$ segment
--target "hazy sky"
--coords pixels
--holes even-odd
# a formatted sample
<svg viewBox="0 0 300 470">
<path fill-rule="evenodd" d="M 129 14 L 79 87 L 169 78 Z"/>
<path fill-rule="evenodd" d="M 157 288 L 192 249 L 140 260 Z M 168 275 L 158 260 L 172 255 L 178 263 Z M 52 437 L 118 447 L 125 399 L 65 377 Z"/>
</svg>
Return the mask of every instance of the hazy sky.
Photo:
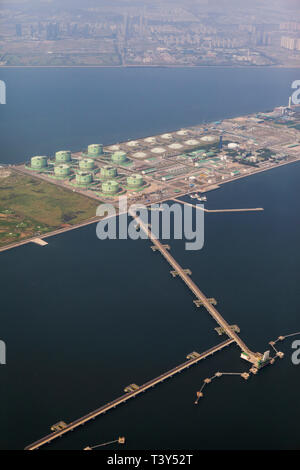
<svg viewBox="0 0 300 470">
<path fill-rule="evenodd" d="M 300 0 L 0 0 L 0 8 L 15 8 L 22 9 L 22 5 L 26 10 L 33 9 L 46 11 L 47 7 L 56 8 L 61 11 L 65 8 L 70 12 L 74 7 L 74 10 L 91 8 L 92 7 L 106 7 L 114 9 L 118 7 L 122 9 L 127 6 L 131 8 L 135 6 L 140 8 L 145 5 L 150 7 L 156 5 L 167 6 L 174 5 L 189 9 L 198 8 L 202 6 L 204 11 L 207 10 L 211 11 L 215 9 L 222 12 L 226 15 L 227 13 L 233 15 L 235 10 L 247 14 L 256 10 L 257 14 L 263 11 L 277 12 L 282 11 L 290 15 L 293 20 L 293 13 L 300 13 Z M 266 16 L 265 21 L 268 22 L 268 17 Z"/>
</svg>

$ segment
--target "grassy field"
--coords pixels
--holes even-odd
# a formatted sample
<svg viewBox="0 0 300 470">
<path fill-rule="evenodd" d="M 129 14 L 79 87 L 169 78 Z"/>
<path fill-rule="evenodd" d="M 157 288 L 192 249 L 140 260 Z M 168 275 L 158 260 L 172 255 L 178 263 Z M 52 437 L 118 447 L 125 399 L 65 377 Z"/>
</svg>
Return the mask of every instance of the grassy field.
<svg viewBox="0 0 300 470">
<path fill-rule="evenodd" d="M 35 236 L 41 235 L 59 228 L 79 223 L 96 215 L 96 209 L 99 203 L 91 199 L 64 189 L 52 184 L 25 175 L 21 175 L 11 170 L 0 173 L 0 247 Z"/>
</svg>

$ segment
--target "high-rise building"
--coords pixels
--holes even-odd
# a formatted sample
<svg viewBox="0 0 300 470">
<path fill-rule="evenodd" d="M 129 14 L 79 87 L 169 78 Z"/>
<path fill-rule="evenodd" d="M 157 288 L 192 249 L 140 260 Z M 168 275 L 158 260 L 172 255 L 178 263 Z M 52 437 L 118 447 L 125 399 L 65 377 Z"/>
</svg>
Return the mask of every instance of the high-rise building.
<svg viewBox="0 0 300 470">
<path fill-rule="evenodd" d="M 219 149 L 221 150 L 223 146 L 223 137 L 221 134 L 219 141 Z"/>
<path fill-rule="evenodd" d="M 22 25 L 20 24 L 16 24 L 16 35 L 17 37 L 21 37 L 22 35 Z"/>
<path fill-rule="evenodd" d="M 300 29 L 300 23 L 298 22 L 285 22 L 280 24 L 280 30 L 293 31 L 299 31 Z"/>
<path fill-rule="evenodd" d="M 59 27 L 58 23 L 48 23 L 46 26 L 46 39 L 49 40 L 55 40 L 58 38 L 59 34 Z"/>
<path fill-rule="evenodd" d="M 295 50 L 297 43 L 297 38 L 292 37 L 282 36 L 281 39 L 281 47 L 291 50 Z"/>
</svg>

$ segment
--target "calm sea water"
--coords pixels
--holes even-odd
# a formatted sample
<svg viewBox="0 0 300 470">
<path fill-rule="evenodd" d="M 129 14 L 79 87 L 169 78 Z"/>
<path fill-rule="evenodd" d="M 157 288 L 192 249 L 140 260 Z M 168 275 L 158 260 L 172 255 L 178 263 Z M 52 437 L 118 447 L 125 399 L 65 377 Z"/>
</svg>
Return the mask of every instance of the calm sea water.
<svg viewBox="0 0 300 470">
<path fill-rule="evenodd" d="M 185 360 L 187 353 L 196 350 L 200 352 L 221 341 L 214 330 L 215 324 L 206 311 L 194 307 L 192 294 L 179 279 L 171 279 L 169 266 L 158 253 L 154 254 L 148 241 L 98 241 L 94 225 L 51 238 L 47 247 L 28 245 L 0 254 L 1 315 L 0 336 L 7 344 L 7 365 L 0 368 L 1 399 L 0 449 L 18 449 L 49 432 L 52 424 L 62 419 L 68 422 L 122 394 L 125 386 L 133 382 L 140 384 Z M 7 106 L 1 106 L 1 162 L 18 162 L 34 154 L 51 153 L 60 148 L 78 149 L 95 142 L 106 143 L 148 135 L 227 116 L 263 110 L 287 101 L 291 81 L 298 77 L 294 70 L 210 69 L 157 69 L 153 70 L 85 69 L 1 70 L 1 78 L 7 82 Z M 185 252 L 183 241 L 171 241 L 172 253 L 182 265 L 192 270 L 194 280 L 207 295 L 218 299 L 218 307 L 228 321 L 240 325 L 242 337 L 253 351 L 265 351 L 269 340 L 290 332 L 299 331 L 299 275 L 300 203 L 299 192 L 300 164 L 293 164 L 228 184 L 208 195 L 207 208 L 264 207 L 263 213 L 207 214 L 205 220 L 205 246 L 198 252 Z M 291 340 L 281 344 L 286 357 L 247 381 L 236 377 L 226 377 L 208 387 L 205 397 L 196 408 L 194 404 L 195 394 L 204 378 L 218 371 L 245 371 L 249 367 L 239 356 L 238 348 L 233 346 L 52 444 L 48 449 L 78 449 L 123 435 L 127 437 L 127 449 L 185 449 L 299 448 L 299 367 L 291 363 Z"/>
</svg>

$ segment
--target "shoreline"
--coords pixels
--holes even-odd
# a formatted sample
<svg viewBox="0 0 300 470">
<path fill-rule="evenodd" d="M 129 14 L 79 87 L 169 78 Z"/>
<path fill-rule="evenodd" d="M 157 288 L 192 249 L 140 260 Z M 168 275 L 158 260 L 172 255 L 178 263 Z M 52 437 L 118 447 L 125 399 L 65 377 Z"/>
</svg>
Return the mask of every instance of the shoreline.
<svg viewBox="0 0 300 470">
<path fill-rule="evenodd" d="M 240 173 L 234 176 L 212 183 L 206 183 L 196 189 L 194 188 L 186 188 L 180 191 L 173 197 L 169 194 L 157 199 L 157 200 L 149 202 L 143 202 L 144 206 L 149 207 L 153 204 L 160 204 L 168 201 L 172 201 L 174 197 L 179 198 L 186 196 L 197 191 L 202 194 L 218 189 L 223 185 L 232 182 L 260 173 L 264 172 L 290 164 L 300 162 L 300 156 L 293 155 L 291 160 L 286 161 L 286 160 L 263 167 L 250 167 L 249 170 L 242 174 Z M 95 215 L 92 218 L 86 219 L 79 223 L 66 227 L 59 228 L 40 235 L 35 234 L 28 238 L 5 245 L 0 248 L 0 253 L 32 242 L 37 238 L 41 240 L 46 238 L 64 233 L 72 230 L 99 222 L 103 218 Z M 19 163 L 14 164 L 4 164 L 12 171 L 24 175 L 28 175 L 29 173 L 22 168 L 19 167 L 25 164 Z M 86 194 L 83 190 L 77 189 L 76 193 L 80 194 L 101 204 L 104 202 L 92 194 Z M 56 182 L 46 179 L 47 183 L 50 184 L 61 187 L 67 191 L 71 191 L 71 189 L 61 182 L 57 181 Z M 37 175 L 39 174 L 30 173 L 30 178 L 34 178 L 38 180 L 45 180 L 45 178 Z M 116 209 L 119 200 L 119 198 L 112 203 Z M 146 136 L 146 138 L 156 138 L 156 135 Z M 192 129 L 200 124 L 197 124 L 189 127 Z M 116 210 L 117 216 L 121 214 Z M 235 116 L 232 118 L 242 117 L 243 116 Z M 178 131 L 171 131 L 169 133 L 174 133 Z M 139 140 L 145 139 L 145 137 L 137 139 Z M 177 179 L 175 178 L 174 183 L 176 184 Z M 151 174 L 149 179 L 152 180 Z M 106 145 L 105 147 L 110 147 Z"/>
<path fill-rule="evenodd" d="M 257 170 L 250 173 L 233 177 L 225 181 L 218 182 L 217 185 L 220 186 L 225 184 L 231 182 L 247 177 L 249 177 L 256 174 L 274 169 L 287 165 L 299 162 L 300 161 L 300 157 L 292 161 L 285 162 L 279 163 L 275 166 L 273 166 L 265 168 L 260 168 Z M 211 191 L 208 189 L 198 191 L 202 193 L 207 192 Z M 216 189 L 218 188 L 214 188 L 212 190 Z"/>
<path fill-rule="evenodd" d="M 281 163 L 271 167 L 260 169 L 251 173 L 234 177 L 225 181 L 220 182 L 214 185 L 211 184 L 199 190 L 202 194 L 218 189 L 222 185 L 236 181 L 263 172 L 278 168 L 287 165 L 295 163 L 299 163 L 300 157 L 297 159 L 292 161 L 286 162 Z M 85 221 L 70 227 L 67 227 L 53 231 L 43 235 L 39 235 L 38 238 L 42 240 L 48 237 L 58 235 L 96 223 L 100 221 L 101 217 L 94 216 L 96 217 Z M 0 253 L 7 251 L 11 249 L 31 243 L 37 238 L 37 234 L 27 239 L 6 246 L 0 247 Z M 194 188 L 193 190 L 176 195 L 176 198 L 187 196 L 191 193 L 195 192 Z M 163 198 L 163 199 L 156 201 L 155 204 L 160 204 L 172 200 L 169 198 Z M 152 203 L 147 203 L 149 204 L 144 204 L 146 207 L 150 207 Z M 121 214 L 118 213 L 117 216 Z"/>
<path fill-rule="evenodd" d="M 34 68 L 32 69 L 41 68 L 82 68 L 86 69 L 99 68 L 122 68 L 126 69 L 137 68 L 151 68 L 149 69 L 157 68 L 161 69 L 176 68 L 185 69 L 210 68 L 214 68 L 251 69 L 273 69 L 300 69 L 300 65 L 237 65 L 194 65 L 153 65 L 134 64 L 130 65 L 0 65 L 0 69 L 23 68 Z"/>
</svg>

